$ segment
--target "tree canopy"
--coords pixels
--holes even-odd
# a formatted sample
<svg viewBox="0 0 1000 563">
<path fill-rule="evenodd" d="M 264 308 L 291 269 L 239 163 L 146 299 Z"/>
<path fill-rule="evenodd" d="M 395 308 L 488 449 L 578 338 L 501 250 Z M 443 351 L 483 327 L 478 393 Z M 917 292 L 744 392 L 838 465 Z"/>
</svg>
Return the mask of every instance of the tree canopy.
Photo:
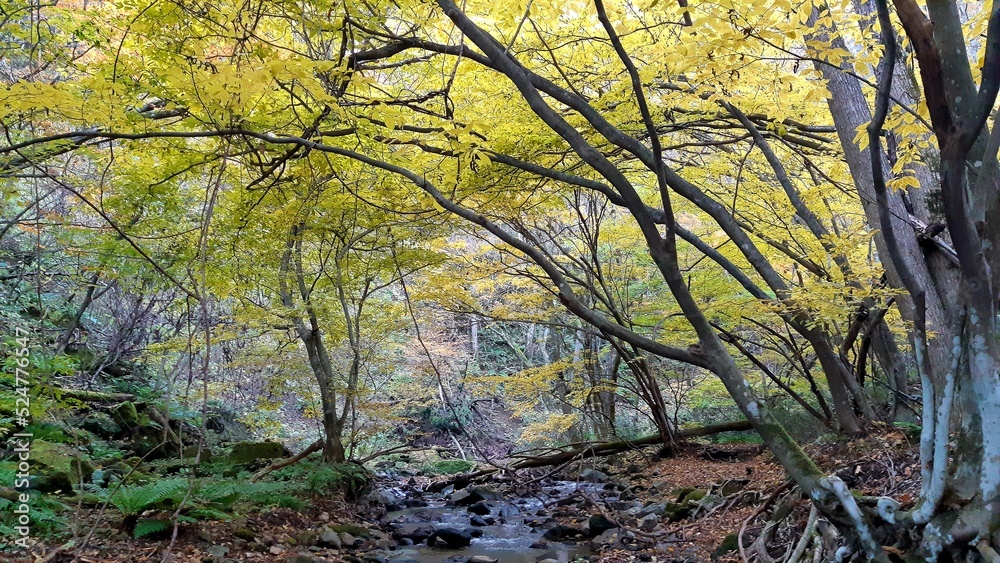
<svg viewBox="0 0 1000 563">
<path fill-rule="evenodd" d="M 524 440 L 612 438 L 622 407 L 637 410 L 667 447 L 676 445 L 685 396 L 721 386 L 804 494 L 871 560 L 888 561 L 884 546 L 896 545 L 923 558 L 995 557 L 1000 545 L 1000 383 L 997 317 L 1000 239 L 995 101 L 1000 84 L 1000 9 L 987 4 L 932 0 L 814 2 L 586 1 L 237 1 L 125 0 L 10 4 L 0 9 L 3 218 L 0 228 L 5 316 L 21 315 L 48 294 L 68 294 L 56 341 L 62 354 L 101 306 L 119 322 L 106 337 L 110 358 L 87 375 L 96 379 L 122 356 L 161 353 L 164 365 L 197 359 L 202 398 L 247 379 L 309 388 L 327 460 L 360 459 L 393 418 L 438 402 L 452 436 L 475 436 L 475 418 L 461 412 L 469 396 L 502 396 L 525 422 Z M 774 408 L 779 401 L 835 434 L 860 436 L 882 421 L 921 422 L 922 488 L 917 502 L 855 496 L 838 476 L 820 473 Z M 217 376 L 233 368 L 244 374 L 225 384 Z"/>
</svg>

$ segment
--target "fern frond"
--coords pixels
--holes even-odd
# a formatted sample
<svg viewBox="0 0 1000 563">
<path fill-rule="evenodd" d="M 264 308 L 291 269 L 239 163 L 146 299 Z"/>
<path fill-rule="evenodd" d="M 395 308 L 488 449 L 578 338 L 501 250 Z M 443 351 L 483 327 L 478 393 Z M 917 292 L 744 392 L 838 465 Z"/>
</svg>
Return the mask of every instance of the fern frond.
<svg viewBox="0 0 1000 563">
<path fill-rule="evenodd" d="M 142 519 L 136 525 L 133 534 L 135 539 L 162 532 L 172 527 L 172 523 L 170 520 L 160 519 Z"/>
</svg>

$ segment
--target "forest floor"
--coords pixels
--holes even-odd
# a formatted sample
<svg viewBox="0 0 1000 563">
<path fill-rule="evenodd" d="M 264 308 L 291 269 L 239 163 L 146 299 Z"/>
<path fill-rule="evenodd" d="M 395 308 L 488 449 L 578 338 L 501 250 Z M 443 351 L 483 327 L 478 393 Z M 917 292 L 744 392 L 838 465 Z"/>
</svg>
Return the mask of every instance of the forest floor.
<svg viewBox="0 0 1000 563">
<path fill-rule="evenodd" d="M 648 449 L 591 461 L 589 472 L 579 466 L 567 466 L 554 475 L 545 477 L 546 470 L 519 473 L 516 479 L 504 476 L 483 482 L 503 499 L 493 505 L 498 520 L 507 513 L 495 510 L 497 505 L 507 503 L 520 513 L 517 530 L 530 526 L 532 546 L 508 557 L 507 561 L 568 560 L 620 562 L 627 561 L 741 561 L 737 536 L 747 554 L 767 523 L 773 507 L 784 502 L 788 515 L 768 535 L 766 549 L 772 557 L 790 550 L 801 534 L 811 506 L 786 483 L 785 473 L 767 452 L 754 445 L 689 445 L 672 457 L 653 460 Z M 377 502 L 347 502 L 341 499 L 312 498 L 305 509 L 279 508 L 226 521 L 181 524 L 175 538 L 133 540 L 115 528 L 115 523 L 95 509 L 82 509 L 73 520 L 79 536 L 97 530 L 85 549 L 39 545 L 35 557 L 7 561 L 103 563 L 269 561 L 317 562 L 420 561 L 484 562 L 505 560 L 505 555 L 474 555 L 470 552 L 412 546 L 402 530 L 420 528 L 419 509 L 464 493 L 448 489 L 435 498 L 424 491 L 432 481 L 425 476 L 380 483 L 415 511 L 393 520 Z M 856 490 L 868 495 L 915 496 L 919 475 L 916 449 L 900 431 L 888 429 L 854 441 L 830 441 L 808 447 L 824 471 L 835 472 Z M 602 515 L 621 528 L 599 535 L 588 529 Z M 558 525 L 572 533 L 566 538 L 539 539 L 544 531 Z M 567 479 L 587 477 L 588 488 L 566 489 Z M 461 506 L 448 513 L 468 521 L 472 507 Z M 574 545 L 569 551 L 544 552 L 550 546 Z M 680 502 L 693 491 L 701 491 L 699 498 Z"/>
</svg>

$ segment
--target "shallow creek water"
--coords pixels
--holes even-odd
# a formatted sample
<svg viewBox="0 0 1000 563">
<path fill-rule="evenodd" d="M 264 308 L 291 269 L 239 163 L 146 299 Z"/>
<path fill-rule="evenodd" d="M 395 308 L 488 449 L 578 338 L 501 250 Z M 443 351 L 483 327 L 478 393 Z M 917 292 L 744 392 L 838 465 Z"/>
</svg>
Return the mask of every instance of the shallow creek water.
<svg viewBox="0 0 1000 563">
<path fill-rule="evenodd" d="M 545 487 L 545 492 L 536 497 L 510 498 L 490 503 L 492 517 L 496 520 L 496 524 L 473 528 L 469 527 L 472 514 L 463 506 L 447 506 L 447 496 L 432 493 L 423 497 L 429 506 L 395 511 L 386 514 L 386 521 L 404 533 L 422 527 L 431 526 L 436 529 L 451 528 L 460 530 L 477 529 L 482 531 L 482 536 L 473 539 L 469 546 L 457 550 L 432 547 L 422 544 L 401 548 L 390 561 L 413 561 L 426 562 L 459 561 L 464 563 L 468 558 L 479 555 L 494 558 L 503 563 L 533 563 L 544 556 L 564 562 L 587 556 L 590 552 L 587 543 L 551 542 L 543 550 L 530 547 L 541 539 L 544 532 L 541 528 L 536 529 L 525 523 L 525 518 L 533 517 L 543 505 L 568 496 L 579 489 L 596 494 L 601 486 L 590 483 L 557 482 Z"/>
</svg>

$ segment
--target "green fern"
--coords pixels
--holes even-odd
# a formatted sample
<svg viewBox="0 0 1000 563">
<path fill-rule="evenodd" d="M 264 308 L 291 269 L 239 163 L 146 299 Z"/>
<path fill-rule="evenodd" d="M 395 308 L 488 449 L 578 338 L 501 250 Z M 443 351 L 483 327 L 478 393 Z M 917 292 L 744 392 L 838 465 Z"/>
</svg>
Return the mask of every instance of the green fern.
<svg viewBox="0 0 1000 563">
<path fill-rule="evenodd" d="M 164 532 L 172 527 L 172 523 L 170 520 L 162 519 L 143 519 L 136 523 L 133 533 L 134 538 L 138 539 L 139 538 Z"/>
<path fill-rule="evenodd" d="M 110 501 L 124 516 L 138 516 L 143 512 L 154 508 L 157 504 L 180 494 L 187 489 L 189 482 L 185 479 L 178 478 L 158 481 L 149 485 L 123 486 L 113 492 Z"/>
</svg>

